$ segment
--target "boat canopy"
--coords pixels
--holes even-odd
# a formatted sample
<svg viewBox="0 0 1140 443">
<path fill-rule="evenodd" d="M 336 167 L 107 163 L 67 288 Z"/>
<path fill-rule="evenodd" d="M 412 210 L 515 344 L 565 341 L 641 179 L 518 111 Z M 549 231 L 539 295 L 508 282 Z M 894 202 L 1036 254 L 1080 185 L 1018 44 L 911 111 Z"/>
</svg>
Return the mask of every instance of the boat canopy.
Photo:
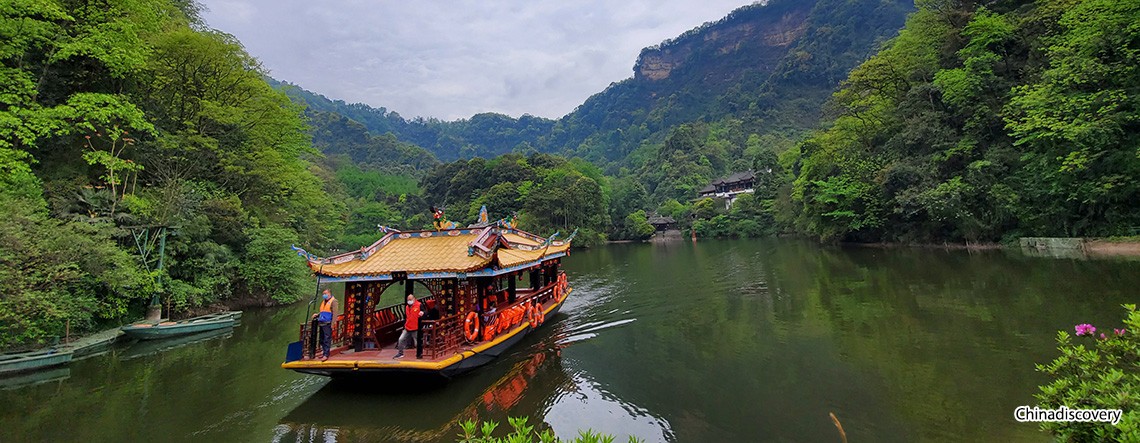
<svg viewBox="0 0 1140 443">
<path fill-rule="evenodd" d="M 405 232 L 384 228 L 385 235 L 370 246 L 346 253 L 326 258 L 317 257 L 294 246 L 299 255 L 306 258 L 311 269 L 327 281 L 351 281 L 458 278 L 462 279 L 507 274 L 567 255 L 574 233 L 563 240 L 555 240 L 559 233 L 546 238 L 498 224 L 488 227 Z"/>
</svg>

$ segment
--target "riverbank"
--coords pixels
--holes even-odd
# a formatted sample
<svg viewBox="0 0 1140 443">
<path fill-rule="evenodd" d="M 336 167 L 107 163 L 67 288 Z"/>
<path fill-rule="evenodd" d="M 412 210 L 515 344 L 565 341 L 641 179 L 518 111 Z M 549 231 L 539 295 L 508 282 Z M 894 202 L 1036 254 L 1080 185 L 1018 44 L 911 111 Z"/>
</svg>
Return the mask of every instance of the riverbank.
<svg viewBox="0 0 1140 443">
<path fill-rule="evenodd" d="M 1119 241 L 1108 239 L 1087 239 L 1083 245 L 1085 253 L 1096 256 L 1117 256 L 1140 257 L 1140 240 L 1133 240 Z"/>
<path fill-rule="evenodd" d="M 295 301 L 287 303 L 283 303 L 268 296 L 255 296 L 249 295 L 218 301 L 199 307 L 189 308 L 183 311 L 177 311 L 173 319 L 177 320 L 194 317 L 224 311 L 242 311 L 251 308 L 266 308 L 284 306 L 307 301 L 312 295 L 311 291 L 307 294 L 303 294 Z"/>
<path fill-rule="evenodd" d="M 869 243 L 841 242 L 840 245 L 873 248 L 882 248 L 886 249 L 903 248 L 932 249 L 959 250 L 995 250 L 1006 249 L 1005 245 L 998 243 L 929 243 L 903 243 L 891 242 Z"/>
<path fill-rule="evenodd" d="M 1129 237 L 1087 238 L 1071 239 L 1073 246 L 1065 250 L 1070 250 L 1076 254 L 1099 258 L 1120 257 L 1140 257 L 1140 235 Z M 1019 244 L 1010 245 L 992 242 L 932 243 L 876 242 L 872 243 L 850 242 L 839 242 L 838 245 L 848 247 L 891 249 L 929 249 L 983 251 L 1013 249 L 1025 249 Z M 608 243 L 632 243 L 638 241 L 612 241 Z M 794 236 L 779 236 L 783 238 L 801 238 Z M 704 240 L 708 238 L 697 239 Z"/>
</svg>

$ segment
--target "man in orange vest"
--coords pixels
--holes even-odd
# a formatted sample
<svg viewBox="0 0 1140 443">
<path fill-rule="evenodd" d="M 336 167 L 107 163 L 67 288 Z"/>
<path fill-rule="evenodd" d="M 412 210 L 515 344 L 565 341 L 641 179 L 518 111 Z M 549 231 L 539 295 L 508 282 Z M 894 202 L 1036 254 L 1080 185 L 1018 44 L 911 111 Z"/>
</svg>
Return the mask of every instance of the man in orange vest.
<svg viewBox="0 0 1140 443">
<path fill-rule="evenodd" d="M 405 342 L 409 339 L 413 340 L 417 350 L 417 359 L 422 358 L 422 337 L 419 331 L 419 323 L 420 317 L 424 315 L 420 303 L 416 299 L 414 294 L 408 294 L 406 298 L 407 305 L 405 309 L 406 318 L 404 328 L 397 342 L 397 354 L 393 357 L 396 359 L 402 358 L 404 349 L 406 349 Z"/>
<path fill-rule="evenodd" d="M 317 320 L 320 333 L 320 344 L 322 351 L 322 356 L 321 360 L 325 361 L 329 358 L 331 346 L 332 330 L 335 319 L 335 309 L 336 299 L 332 297 L 330 292 L 327 288 L 322 295 L 322 301 L 319 312 L 313 315 L 313 319 Z"/>
</svg>

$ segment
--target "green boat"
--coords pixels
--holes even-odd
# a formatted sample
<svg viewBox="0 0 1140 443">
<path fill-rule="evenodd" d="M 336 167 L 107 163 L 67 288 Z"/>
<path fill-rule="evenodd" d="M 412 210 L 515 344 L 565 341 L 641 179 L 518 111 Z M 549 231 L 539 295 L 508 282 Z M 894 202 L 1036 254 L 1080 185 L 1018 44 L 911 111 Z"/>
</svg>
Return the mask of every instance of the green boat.
<svg viewBox="0 0 1140 443">
<path fill-rule="evenodd" d="M 72 360 L 73 354 L 69 349 L 64 351 L 53 349 L 16 353 L 0 354 L 0 375 L 35 370 L 65 364 Z"/>
<path fill-rule="evenodd" d="M 226 311 L 175 322 L 167 321 L 156 323 L 138 323 L 122 327 L 122 331 L 129 337 L 141 340 L 160 339 L 204 332 L 232 327 L 235 323 L 235 311 Z"/>
<path fill-rule="evenodd" d="M 75 361 L 101 354 L 110 349 L 123 333 L 120 329 L 116 328 L 88 335 L 73 341 L 62 344 L 56 348 L 62 351 L 71 350 Z"/>
</svg>

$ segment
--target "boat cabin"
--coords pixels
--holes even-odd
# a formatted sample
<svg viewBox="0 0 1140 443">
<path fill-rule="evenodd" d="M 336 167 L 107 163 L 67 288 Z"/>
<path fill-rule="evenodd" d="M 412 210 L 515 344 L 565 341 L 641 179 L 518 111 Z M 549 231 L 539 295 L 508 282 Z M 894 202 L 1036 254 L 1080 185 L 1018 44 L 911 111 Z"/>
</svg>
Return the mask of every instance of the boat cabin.
<svg viewBox="0 0 1140 443">
<path fill-rule="evenodd" d="M 345 290 L 334 313 L 331 356 L 326 360 L 321 360 L 315 320 L 300 324 L 300 356 L 292 349 L 283 367 L 307 373 L 334 376 L 365 372 L 424 372 L 450 376 L 488 362 L 556 312 L 571 290 L 560 267 L 561 259 L 569 254 L 573 235 L 561 241 L 542 237 L 512 228 L 508 223 L 476 228 L 404 232 L 390 230 L 376 243 L 357 251 L 326 258 L 316 257 L 297 249 L 322 282 L 344 282 Z M 427 314 L 419 323 L 423 338 L 423 359 L 417 359 L 415 347 L 405 350 L 403 359 L 396 359 L 395 344 L 405 323 L 406 294 L 414 294 Z M 382 297 L 396 302 L 387 306 L 379 304 Z"/>
</svg>

